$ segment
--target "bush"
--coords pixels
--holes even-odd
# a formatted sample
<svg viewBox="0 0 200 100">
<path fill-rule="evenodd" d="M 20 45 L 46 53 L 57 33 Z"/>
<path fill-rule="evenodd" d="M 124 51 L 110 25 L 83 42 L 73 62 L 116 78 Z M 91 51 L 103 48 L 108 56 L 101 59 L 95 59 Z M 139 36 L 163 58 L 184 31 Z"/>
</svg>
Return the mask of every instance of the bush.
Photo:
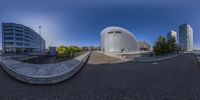
<svg viewBox="0 0 200 100">
<path fill-rule="evenodd" d="M 80 48 L 76 46 L 69 46 L 68 48 L 70 53 L 73 53 L 82 51 L 81 48 Z"/>
<path fill-rule="evenodd" d="M 70 47 L 64 46 L 59 46 L 56 51 L 57 51 L 57 57 L 64 58 L 66 58 L 69 54 L 78 52 L 82 51 L 79 47 L 75 46 L 68 46 Z"/>
</svg>

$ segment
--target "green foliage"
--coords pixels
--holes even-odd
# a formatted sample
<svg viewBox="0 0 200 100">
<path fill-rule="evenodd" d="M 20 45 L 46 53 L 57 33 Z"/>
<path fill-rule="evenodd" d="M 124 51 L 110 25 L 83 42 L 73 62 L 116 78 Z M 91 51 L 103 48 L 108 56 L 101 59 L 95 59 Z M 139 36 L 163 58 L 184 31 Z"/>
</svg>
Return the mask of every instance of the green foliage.
<svg viewBox="0 0 200 100">
<path fill-rule="evenodd" d="M 166 41 L 165 37 L 161 36 L 160 35 L 155 43 L 154 47 L 153 45 L 154 53 L 157 55 L 164 55 L 165 54 L 174 52 L 179 50 L 177 46 L 175 37 L 171 36 L 173 37 L 171 37 Z"/>
<path fill-rule="evenodd" d="M 68 47 L 69 51 L 70 52 L 75 53 L 73 52 L 78 52 L 82 51 L 81 48 L 80 48 L 76 46 L 70 46 Z"/>
<path fill-rule="evenodd" d="M 167 41 L 168 48 L 168 52 L 171 52 L 169 53 L 176 51 L 177 47 L 176 44 L 176 40 L 174 36 L 171 36 Z"/>
<path fill-rule="evenodd" d="M 72 53 L 81 52 L 81 49 L 79 47 L 75 46 L 68 46 L 70 47 L 64 46 L 59 46 L 56 51 L 57 51 L 57 56 L 63 58 L 64 58 L 68 55 Z"/>
<path fill-rule="evenodd" d="M 154 47 L 153 45 L 154 52 L 157 56 L 158 55 L 164 54 L 168 52 L 168 48 L 165 37 L 161 36 L 160 35 L 155 43 Z"/>
<path fill-rule="evenodd" d="M 59 46 L 61 47 L 58 47 L 56 51 L 57 51 L 57 55 L 60 57 L 65 57 L 63 56 L 67 55 L 68 51 L 69 52 L 68 48 L 64 46 Z"/>
</svg>

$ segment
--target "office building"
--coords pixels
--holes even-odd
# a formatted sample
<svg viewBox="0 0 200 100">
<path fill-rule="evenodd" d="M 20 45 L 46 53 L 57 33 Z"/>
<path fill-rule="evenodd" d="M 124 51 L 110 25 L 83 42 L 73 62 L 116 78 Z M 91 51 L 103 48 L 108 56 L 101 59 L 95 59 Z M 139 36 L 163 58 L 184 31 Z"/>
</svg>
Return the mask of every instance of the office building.
<svg viewBox="0 0 200 100">
<path fill-rule="evenodd" d="M 188 24 L 182 24 L 184 25 L 180 25 L 179 28 L 179 45 L 182 51 L 193 51 L 193 31 L 192 27 Z"/>
<path fill-rule="evenodd" d="M 3 53 L 34 53 L 43 52 L 45 49 L 45 41 L 40 35 L 30 28 L 20 24 L 12 23 L 2 23 L 2 47 Z"/>
</svg>

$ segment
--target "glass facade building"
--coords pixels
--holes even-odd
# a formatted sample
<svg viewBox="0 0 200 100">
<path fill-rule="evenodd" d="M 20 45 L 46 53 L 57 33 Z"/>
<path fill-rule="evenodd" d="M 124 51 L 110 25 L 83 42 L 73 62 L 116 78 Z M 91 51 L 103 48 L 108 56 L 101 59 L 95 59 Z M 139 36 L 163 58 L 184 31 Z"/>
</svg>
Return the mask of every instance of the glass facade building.
<svg viewBox="0 0 200 100">
<path fill-rule="evenodd" d="M 2 23 L 2 47 L 3 53 L 34 53 L 41 52 L 45 50 L 45 41 L 40 35 L 30 28 L 20 24 L 12 23 Z"/>
<path fill-rule="evenodd" d="M 192 27 L 188 24 L 182 24 L 184 25 L 180 25 L 179 28 L 179 45 L 183 52 L 184 51 L 193 51 L 193 31 Z"/>
</svg>

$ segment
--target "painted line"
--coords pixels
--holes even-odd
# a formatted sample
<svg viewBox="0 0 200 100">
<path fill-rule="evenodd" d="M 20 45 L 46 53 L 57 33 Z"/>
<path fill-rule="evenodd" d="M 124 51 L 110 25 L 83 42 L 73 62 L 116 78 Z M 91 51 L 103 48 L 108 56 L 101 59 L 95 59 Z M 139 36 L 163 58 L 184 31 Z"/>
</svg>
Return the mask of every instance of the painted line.
<svg viewBox="0 0 200 100">
<path fill-rule="evenodd" d="M 156 65 L 159 63 L 154 62 L 151 64 Z"/>
</svg>

